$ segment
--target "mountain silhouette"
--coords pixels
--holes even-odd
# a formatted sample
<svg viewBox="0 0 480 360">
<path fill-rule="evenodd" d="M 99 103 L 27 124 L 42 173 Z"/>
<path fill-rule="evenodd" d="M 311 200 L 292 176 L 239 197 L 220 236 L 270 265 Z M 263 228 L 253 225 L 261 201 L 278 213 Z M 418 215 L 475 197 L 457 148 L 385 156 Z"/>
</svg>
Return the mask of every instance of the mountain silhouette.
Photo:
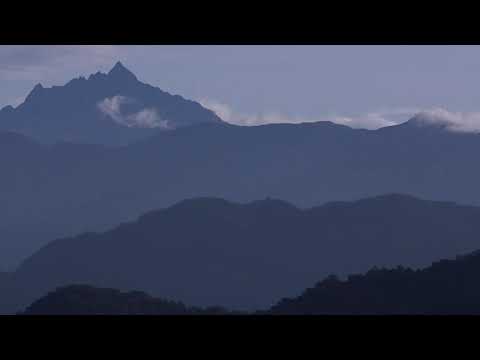
<svg viewBox="0 0 480 360">
<path fill-rule="evenodd" d="M 132 291 L 123 293 L 118 290 L 98 288 L 85 285 L 72 285 L 58 288 L 37 300 L 20 313 L 24 315 L 122 315 L 202 315 L 229 314 L 246 315 L 250 314 L 261 315 L 480 315 L 480 290 L 477 284 L 480 273 L 480 250 L 468 254 L 438 261 L 425 268 L 415 270 L 402 266 L 391 268 L 374 267 L 364 274 L 349 275 L 344 281 L 333 274 L 305 290 L 297 297 L 282 299 L 269 309 L 250 312 L 232 312 L 222 307 L 212 307 L 204 309 L 196 307 L 187 307 L 182 303 L 153 298 L 144 292 Z"/>
<path fill-rule="evenodd" d="M 7 106 L 0 111 L 0 130 L 14 131 L 30 136 L 43 143 L 67 142 L 112 145 L 126 144 L 149 136 L 159 131 L 205 122 L 219 123 L 223 121 L 211 111 L 194 102 L 177 95 L 172 95 L 158 88 L 140 82 L 133 73 L 119 62 L 106 74 L 99 72 L 88 77 L 80 77 L 72 80 L 63 86 L 44 87 L 40 84 L 36 85 L 26 98 L 24 102 L 17 107 Z"/>
<path fill-rule="evenodd" d="M 480 315 L 480 289 L 477 284 L 480 276 L 480 253 L 476 251 L 465 256 L 459 256 L 455 259 L 447 259 L 434 262 L 431 266 L 421 269 L 414 270 L 401 266 L 394 268 L 373 268 L 365 274 L 350 275 L 346 280 L 341 280 L 333 274 L 305 291 L 298 297 L 283 299 L 265 313 L 271 314 L 294 315 L 434 315 Z"/>
<path fill-rule="evenodd" d="M 116 289 L 98 288 L 86 285 L 68 285 L 70 286 L 60 287 L 34 302 L 19 315 L 223 315 L 234 314 L 220 307 L 212 307 L 204 309 L 196 307 L 188 307 L 180 302 L 177 302 L 154 298 L 143 292 L 137 291 L 122 292 Z"/>
<path fill-rule="evenodd" d="M 5 297 L 2 301 L 17 307 L 4 310 L 17 311 L 54 288 L 70 284 L 81 284 L 125 290 L 138 289 L 163 298 L 173 299 L 195 306 L 224 306 L 234 310 L 254 310 L 267 308 L 279 299 L 297 294 L 320 278 L 334 272 L 341 276 L 366 271 L 374 266 L 394 266 L 398 264 L 415 268 L 426 266 L 436 259 L 447 258 L 478 249 L 480 229 L 480 208 L 445 202 L 428 201 L 398 194 L 390 194 L 351 202 L 336 202 L 303 210 L 280 200 L 268 199 L 245 204 L 233 203 L 219 198 L 203 198 L 186 200 L 168 208 L 147 213 L 134 222 L 126 223 L 104 233 L 87 233 L 51 242 L 24 261 L 17 271 L 9 275 L 10 279 L 11 298 Z"/>
</svg>

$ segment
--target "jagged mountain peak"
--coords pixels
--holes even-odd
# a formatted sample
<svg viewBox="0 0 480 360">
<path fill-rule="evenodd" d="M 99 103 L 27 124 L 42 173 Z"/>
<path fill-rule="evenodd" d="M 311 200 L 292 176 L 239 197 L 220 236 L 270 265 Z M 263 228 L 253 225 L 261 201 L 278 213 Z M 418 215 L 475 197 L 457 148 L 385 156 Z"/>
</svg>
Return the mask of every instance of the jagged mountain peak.
<svg viewBox="0 0 480 360">
<path fill-rule="evenodd" d="M 41 83 L 37 83 L 27 96 L 25 100 L 25 103 L 29 101 L 37 96 L 45 89 Z"/>
<path fill-rule="evenodd" d="M 15 109 L 9 108 L 0 112 L 0 130 L 18 132 L 32 137 L 42 143 L 71 142 L 110 145 L 125 145 L 145 138 L 157 131 L 169 130 L 201 123 L 222 123 L 223 121 L 212 111 L 203 107 L 198 103 L 167 92 L 139 81 L 136 76 L 121 63 L 117 62 L 108 73 L 97 72 L 86 78 L 82 76 L 74 78 L 64 85 L 44 88 L 42 84 L 37 84 L 26 98 L 24 102 Z"/>
<path fill-rule="evenodd" d="M 108 76 L 111 78 L 123 79 L 128 80 L 133 80 L 138 81 L 135 75 L 129 70 L 119 61 L 118 61 L 108 73 Z"/>
</svg>

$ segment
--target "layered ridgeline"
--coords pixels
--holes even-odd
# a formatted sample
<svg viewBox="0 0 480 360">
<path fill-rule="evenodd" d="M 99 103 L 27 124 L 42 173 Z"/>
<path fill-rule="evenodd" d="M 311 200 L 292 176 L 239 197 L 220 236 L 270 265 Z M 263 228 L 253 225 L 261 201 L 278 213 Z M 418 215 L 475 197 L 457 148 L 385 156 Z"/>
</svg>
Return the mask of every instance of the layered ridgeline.
<svg viewBox="0 0 480 360">
<path fill-rule="evenodd" d="M 14 265 L 50 240 L 87 231 L 103 231 L 121 222 L 130 221 L 147 211 L 172 205 L 182 199 L 200 196 L 219 197 L 233 201 L 246 202 L 269 196 L 286 200 L 299 207 L 309 207 L 336 200 L 349 201 L 386 193 L 407 193 L 424 198 L 454 201 L 465 204 L 480 204 L 480 169 L 477 165 L 480 148 L 480 136 L 476 134 L 453 132 L 442 126 L 430 124 L 419 115 L 406 123 L 373 131 L 357 130 L 327 122 L 303 124 L 282 124 L 248 127 L 241 127 L 218 122 L 194 125 L 157 133 L 146 139 L 124 147 L 108 148 L 101 145 L 83 145 L 67 143 L 42 144 L 16 133 L 0 133 L 0 190 L 0 239 L 0 263 L 5 266 Z"/>
<path fill-rule="evenodd" d="M 480 274 L 480 255 L 478 251 L 464 256 L 460 256 L 453 260 L 441 260 L 424 269 L 416 270 L 399 266 L 395 268 L 374 268 L 362 275 L 350 275 L 347 280 L 340 280 L 335 276 L 330 276 L 313 287 L 306 290 L 298 297 L 283 299 L 269 309 L 243 314 L 280 315 L 383 315 L 401 314 L 418 315 L 480 315 L 480 289 L 477 284 Z M 89 286 L 66 286 L 55 290 L 31 304 L 22 314 L 29 315 L 52 314 L 68 315 L 125 314 L 136 315 L 141 314 L 160 315 L 235 314 L 220 307 L 215 307 L 204 309 L 187 307 L 181 303 L 156 299 L 142 292 L 129 292 L 123 293 L 117 290 L 97 288 Z"/>
<path fill-rule="evenodd" d="M 112 145 L 125 144 L 143 138 L 161 130 L 172 129 L 188 125 L 206 122 L 218 123 L 223 122 L 212 112 L 204 108 L 199 104 L 176 95 L 172 95 L 162 90 L 139 81 L 135 75 L 118 62 L 107 74 L 99 72 L 88 77 L 80 77 L 69 82 L 65 85 L 45 88 L 40 84 L 36 85 L 22 104 L 15 108 L 8 106 L 0 110 L 0 130 L 13 131 L 28 135 L 42 142 L 49 143 L 64 141 L 79 143 L 88 143 Z"/>
<path fill-rule="evenodd" d="M 136 289 L 148 292 L 153 296 L 181 301 L 188 305 L 203 306 L 221 305 L 236 310 L 266 309 L 279 299 L 299 294 L 302 290 L 331 273 L 342 275 L 364 272 L 374 266 L 395 266 L 399 264 L 411 267 L 426 266 L 435 260 L 473 251 L 479 248 L 480 222 L 480 208 L 444 202 L 426 201 L 403 195 L 387 195 L 353 202 L 338 202 L 303 210 L 283 201 L 270 199 L 244 204 L 238 204 L 219 199 L 204 198 L 183 201 L 169 208 L 148 213 L 134 222 L 125 223 L 105 233 L 87 233 L 74 237 L 53 241 L 30 257 L 8 278 L 9 289 L 1 299 L 5 311 L 18 311 L 56 287 L 71 284 L 81 284 L 125 290 Z"/>
</svg>

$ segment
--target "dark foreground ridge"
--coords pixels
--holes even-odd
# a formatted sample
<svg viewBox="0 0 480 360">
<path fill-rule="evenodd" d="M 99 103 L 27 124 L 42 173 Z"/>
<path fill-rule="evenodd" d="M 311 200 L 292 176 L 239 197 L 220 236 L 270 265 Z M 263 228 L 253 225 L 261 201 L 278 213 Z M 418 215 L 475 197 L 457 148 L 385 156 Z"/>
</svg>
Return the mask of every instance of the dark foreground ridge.
<svg viewBox="0 0 480 360">
<path fill-rule="evenodd" d="M 114 288 L 124 291 L 135 289 L 145 291 L 153 296 L 181 301 L 189 306 L 224 306 L 233 310 L 251 311 L 270 308 L 278 299 L 297 295 L 312 284 L 332 273 L 342 276 L 366 272 L 374 266 L 393 267 L 399 264 L 415 269 L 427 266 L 438 259 L 451 258 L 458 254 L 469 253 L 479 248 L 480 222 L 480 208 L 445 202 L 429 201 L 398 194 L 392 194 L 351 202 L 337 202 L 303 210 L 281 200 L 269 199 L 243 204 L 231 202 L 217 198 L 201 198 L 186 200 L 168 208 L 147 213 L 134 222 L 124 223 L 111 230 L 100 233 L 86 233 L 53 241 L 32 255 L 13 273 L 5 277 L 0 303 L 2 311 L 17 312 L 52 289 L 71 284 L 86 284 L 103 288 Z"/>
<path fill-rule="evenodd" d="M 312 288 L 308 288 L 300 297 L 281 300 L 270 309 L 253 312 L 231 312 L 221 307 L 198 308 L 188 307 L 181 303 L 156 299 L 142 292 L 122 292 L 112 289 L 104 289 L 78 285 L 59 288 L 36 301 L 20 314 L 27 315 L 205 315 L 375 315 L 480 315 L 480 289 L 477 285 L 480 277 L 480 252 L 475 252 L 465 256 L 460 256 L 453 260 L 441 260 L 422 270 L 414 270 L 400 266 L 394 269 L 374 268 L 362 275 L 350 275 L 347 280 L 342 281 L 332 274 Z"/>
<path fill-rule="evenodd" d="M 143 292 L 139 291 L 122 292 L 116 289 L 102 288 L 97 288 L 86 285 L 72 285 L 58 288 L 30 305 L 21 315 L 127 315 L 131 314 L 140 315 L 219 315 L 236 314 L 220 307 L 210 307 L 205 309 L 193 307 L 187 307 L 183 303 L 154 298 Z"/>
<path fill-rule="evenodd" d="M 480 252 L 477 251 L 466 256 L 460 256 L 453 260 L 441 260 L 424 269 L 414 270 L 400 266 L 394 269 L 374 268 L 363 275 L 351 275 L 343 282 L 333 275 L 320 282 L 315 286 L 306 290 L 301 296 L 289 299 L 284 299 L 271 309 L 271 314 L 309 314 L 390 315 L 480 315 L 480 288 L 478 284 L 480 277 Z"/>
</svg>

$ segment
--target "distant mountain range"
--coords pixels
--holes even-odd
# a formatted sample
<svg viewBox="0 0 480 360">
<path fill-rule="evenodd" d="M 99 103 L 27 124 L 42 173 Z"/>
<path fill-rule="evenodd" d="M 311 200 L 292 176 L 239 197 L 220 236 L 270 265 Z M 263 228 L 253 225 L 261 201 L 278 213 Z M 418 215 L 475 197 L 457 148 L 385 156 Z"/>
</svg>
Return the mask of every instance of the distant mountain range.
<svg viewBox="0 0 480 360">
<path fill-rule="evenodd" d="M 169 206 L 185 198 L 200 197 L 218 197 L 239 202 L 248 202 L 268 196 L 283 199 L 299 207 L 311 207 L 330 201 L 348 201 L 388 193 L 405 193 L 424 198 L 451 201 L 467 204 L 480 205 L 480 167 L 476 166 L 480 145 L 480 135 L 452 132 L 439 125 L 427 124 L 418 116 L 406 123 L 373 131 L 357 130 L 327 122 L 241 127 L 214 121 L 157 133 L 127 146 L 109 148 L 102 145 L 86 145 L 69 143 L 41 144 L 26 136 L 11 132 L 0 133 L 0 215 L 2 219 L 0 226 L 0 264 L 11 267 L 53 238 L 70 236 L 87 231 L 103 231 L 121 222 L 130 221 L 146 211 Z"/>
<path fill-rule="evenodd" d="M 32 305 L 27 312 L 46 312 L 53 303 L 60 311 L 129 312 L 130 306 L 145 312 L 184 313 L 225 312 L 217 304 L 235 310 L 271 309 L 272 313 L 355 313 L 456 312 L 460 307 L 476 314 L 478 294 L 472 287 L 479 263 L 477 253 L 451 262 L 442 262 L 424 270 L 372 270 L 363 276 L 355 275 L 342 282 L 332 276 L 293 299 L 310 285 L 332 273 L 344 276 L 365 272 L 373 266 L 388 267 L 400 265 L 419 269 L 438 259 L 469 253 L 480 248 L 480 169 L 477 165 L 480 151 L 480 134 L 452 131 L 446 123 L 432 122 L 422 113 L 402 124 L 374 130 L 354 129 L 329 122 L 242 127 L 229 124 L 199 104 L 141 82 L 119 62 L 107 74 L 99 73 L 46 89 L 39 83 L 19 106 L 0 109 L 0 294 L 0 312 L 11 313 Z M 146 291 L 156 298 L 138 292 L 120 293 L 134 289 Z M 90 307 L 92 297 L 104 302 Z M 57 288 L 61 287 L 33 304 L 34 300 Z M 71 284 L 90 284 L 86 286 L 63 287 Z M 180 304 L 159 299 L 176 299 Z"/>
<path fill-rule="evenodd" d="M 0 111 L 0 180 L 0 264 L 11 269 L 33 252 L 53 239 L 90 231 L 104 231 L 122 222 L 131 221 L 146 211 L 170 206 L 183 199 L 201 196 L 222 198 L 239 202 L 248 202 L 267 197 L 281 198 L 301 208 L 323 204 L 329 201 L 348 201 L 388 193 L 405 193 L 424 198 L 454 201 L 465 204 L 480 205 L 480 168 L 476 166 L 480 145 L 480 134 L 450 132 L 444 124 L 429 124 L 420 114 L 403 124 L 373 131 L 357 130 L 327 122 L 296 124 L 281 124 L 247 127 L 236 126 L 225 123 L 211 111 L 198 104 L 138 81 L 135 75 L 118 62 L 108 74 L 97 73 L 87 78 L 74 79 L 63 86 L 48 88 L 37 85 L 22 105 L 15 108 L 7 107 Z"/>
<path fill-rule="evenodd" d="M 189 305 L 204 306 L 220 305 L 235 310 L 252 310 L 269 308 L 278 299 L 299 294 L 302 290 L 331 273 L 342 276 L 366 271 L 374 266 L 395 266 L 399 264 L 415 268 L 428 265 L 434 260 L 471 252 L 480 247 L 480 208 L 418 199 L 409 196 L 392 194 L 353 202 L 337 202 L 302 210 L 284 201 L 270 199 L 241 204 L 210 198 L 186 200 L 166 209 L 150 212 L 142 216 L 136 222 L 125 223 L 114 229 L 103 233 L 88 233 L 51 242 L 22 263 L 17 271 L 9 275 L 3 286 L 9 289 L 1 300 L 4 311 L 17 311 L 54 288 L 70 284 L 82 284 L 123 290 L 138 289 L 159 297 L 181 301 Z"/>
<path fill-rule="evenodd" d="M 177 95 L 172 95 L 158 88 L 140 82 L 135 75 L 118 62 L 107 74 L 98 72 L 87 78 L 82 77 L 72 80 L 65 85 L 45 88 L 40 84 L 36 85 L 22 104 L 15 108 L 8 106 L 0 110 L 0 130 L 17 132 L 30 136 L 43 143 L 67 142 L 112 145 L 126 144 L 149 136 L 161 130 L 171 129 L 204 122 L 221 123 L 221 119 L 211 111 L 204 108 L 196 102 L 185 99 Z"/>
</svg>

